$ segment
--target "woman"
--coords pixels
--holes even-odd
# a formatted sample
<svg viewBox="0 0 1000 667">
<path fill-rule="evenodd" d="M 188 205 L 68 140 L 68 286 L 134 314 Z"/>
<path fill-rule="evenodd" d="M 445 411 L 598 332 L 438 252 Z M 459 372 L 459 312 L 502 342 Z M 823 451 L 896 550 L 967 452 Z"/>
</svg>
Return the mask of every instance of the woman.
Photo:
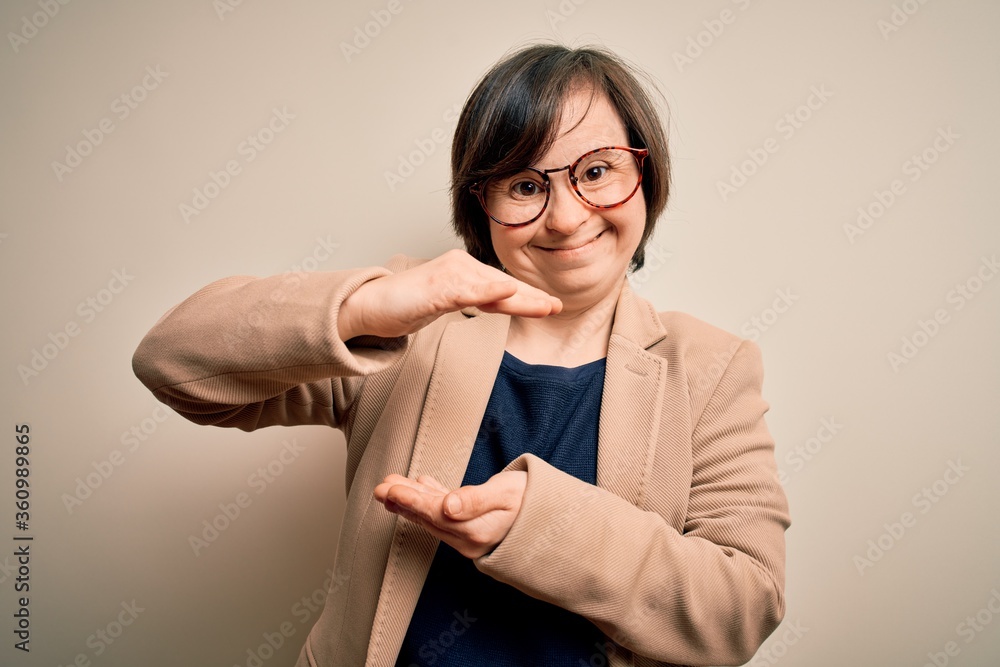
<svg viewBox="0 0 1000 667">
<path fill-rule="evenodd" d="M 533 45 L 495 65 L 473 91 L 460 117 L 452 152 L 454 226 L 467 247 L 424 262 L 396 255 L 385 267 L 269 278 L 234 277 L 207 286 L 164 316 L 135 352 L 135 372 L 157 397 L 194 422 L 251 430 L 277 424 L 325 424 L 342 429 L 347 439 L 348 504 L 335 560 L 339 581 L 301 651 L 299 666 L 386 665 L 578 665 L 743 664 L 784 616 L 784 532 L 790 523 L 765 421 L 760 353 L 755 345 L 681 313 L 660 313 L 629 289 L 626 272 L 643 266 L 644 247 L 668 198 L 669 164 L 662 126 L 644 89 L 621 60 L 602 50 Z M 239 345 L 222 344 L 248 321 L 254 322 Z"/>
</svg>

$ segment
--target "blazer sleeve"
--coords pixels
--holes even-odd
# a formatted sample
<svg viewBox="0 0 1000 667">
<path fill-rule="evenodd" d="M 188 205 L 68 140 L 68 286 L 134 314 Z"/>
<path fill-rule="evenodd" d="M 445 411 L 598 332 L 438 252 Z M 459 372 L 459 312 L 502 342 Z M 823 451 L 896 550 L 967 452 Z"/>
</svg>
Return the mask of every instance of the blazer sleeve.
<svg viewBox="0 0 1000 667">
<path fill-rule="evenodd" d="M 522 506 L 508 535 L 494 551 L 476 560 L 478 569 L 533 596 L 556 604 L 590 619 L 617 644 L 650 661 L 638 664 L 741 665 L 748 661 L 784 616 L 784 532 L 790 524 L 785 496 L 777 481 L 772 439 L 763 418 L 768 406 L 761 396 L 762 365 L 758 346 L 744 340 L 725 369 L 692 432 L 693 470 L 687 515 L 682 533 L 653 511 L 644 511 L 612 493 L 572 477 L 530 454 L 517 458 L 507 468 L 527 471 L 528 479 Z"/>
<path fill-rule="evenodd" d="M 343 427 L 366 376 L 388 368 L 405 354 L 410 340 L 406 337 L 387 339 L 364 335 L 343 343 L 337 329 L 337 315 L 344 300 L 366 282 L 392 273 L 391 268 L 374 268 L 329 272 L 291 273 L 264 278 L 237 276 L 214 281 L 167 312 L 142 339 L 133 357 L 133 371 L 155 397 L 194 423 L 238 428 L 247 431 L 273 425 L 319 424 Z M 388 266 L 401 268 L 406 259 L 397 255 Z"/>
</svg>

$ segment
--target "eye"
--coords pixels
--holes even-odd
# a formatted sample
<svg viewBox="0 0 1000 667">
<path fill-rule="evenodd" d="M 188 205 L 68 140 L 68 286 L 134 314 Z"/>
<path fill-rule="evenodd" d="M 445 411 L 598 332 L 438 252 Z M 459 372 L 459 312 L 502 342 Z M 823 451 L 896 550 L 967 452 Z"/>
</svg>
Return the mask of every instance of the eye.
<svg viewBox="0 0 1000 667">
<path fill-rule="evenodd" d="M 587 182 L 595 182 L 603 178 L 607 174 L 609 167 L 605 165 L 596 165 L 592 164 L 587 166 L 587 167 L 582 174 L 579 180 Z"/>
<path fill-rule="evenodd" d="M 540 191 L 540 187 L 536 182 L 529 180 L 520 180 L 512 183 L 510 189 L 512 195 L 519 197 L 531 197 L 537 195 Z"/>
<path fill-rule="evenodd" d="M 536 172 L 526 170 L 496 181 L 496 195 L 514 200 L 523 201 L 545 196 L 545 186 L 542 179 Z"/>
</svg>

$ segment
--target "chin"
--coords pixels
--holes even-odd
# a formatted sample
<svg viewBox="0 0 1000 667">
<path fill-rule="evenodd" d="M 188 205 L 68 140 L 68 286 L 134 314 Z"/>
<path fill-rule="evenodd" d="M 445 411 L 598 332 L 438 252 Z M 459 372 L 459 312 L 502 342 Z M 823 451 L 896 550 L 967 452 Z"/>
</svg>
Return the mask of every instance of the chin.
<svg viewBox="0 0 1000 667">
<path fill-rule="evenodd" d="M 596 266 L 566 270 L 548 278 L 540 288 L 545 290 L 564 301 L 564 305 L 574 302 L 579 302 L 583 305 L 599 301 L 612 291 L 616 292 L 625 273 L 624 267 L 596 267 Z"/>
</svg>

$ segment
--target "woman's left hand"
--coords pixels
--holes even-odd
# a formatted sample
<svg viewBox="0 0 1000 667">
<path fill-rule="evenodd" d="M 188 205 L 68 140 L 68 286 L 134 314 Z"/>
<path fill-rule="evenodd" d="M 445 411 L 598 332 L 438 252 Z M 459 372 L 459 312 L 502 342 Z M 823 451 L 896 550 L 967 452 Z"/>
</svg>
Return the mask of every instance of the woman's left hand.
<svg viewBox="0 0 1000 667">
<path fill-rule="evenodd" d="M 527 473 L 523 471 L 502 471 L 480 485 L 465 486 L 450 492 L 431 476 L 424 475 L 414 480 L 396 474 L 390 475 L 374 489 L 374 495 L 387 509 L 417 524 L 467 557 L 474 559 L 489 553 L 506 537 L 520 509 L 527 481 Z"/>
</svg>

